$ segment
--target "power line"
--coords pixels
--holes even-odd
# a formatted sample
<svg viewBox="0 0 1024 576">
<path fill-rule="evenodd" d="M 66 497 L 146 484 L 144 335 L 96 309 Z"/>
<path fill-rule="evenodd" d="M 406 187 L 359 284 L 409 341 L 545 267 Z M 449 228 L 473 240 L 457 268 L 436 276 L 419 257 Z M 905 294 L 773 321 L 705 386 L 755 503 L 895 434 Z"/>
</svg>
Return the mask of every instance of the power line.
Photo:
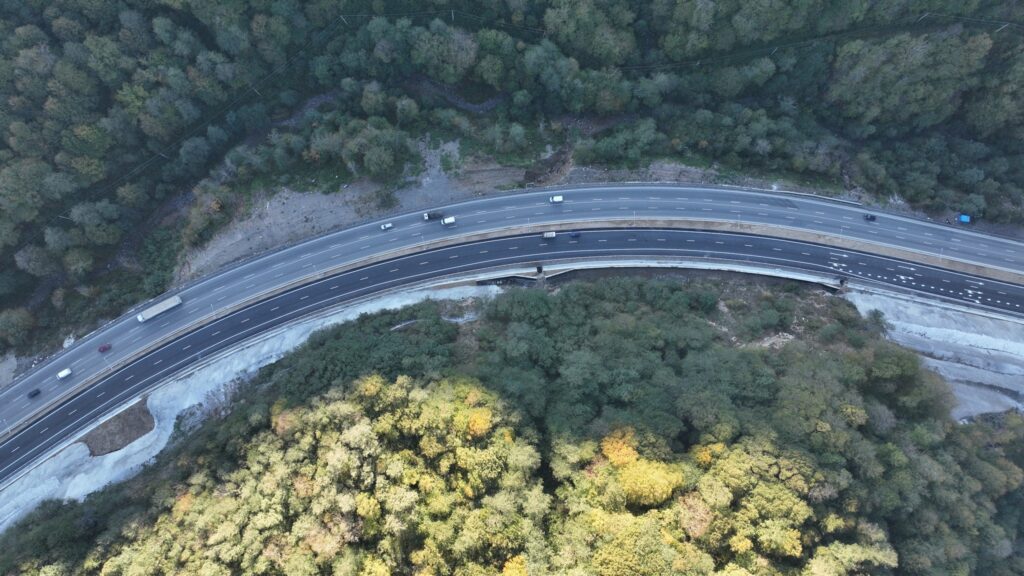
<svg viewBox="0 0 1024 576">
<path fill-rule="evenodd" d="M 107 194 L 147 169 L 160 158 L 170 158 L 166 153 L 175 153 L 180 144 L 214 124 L 215 120 L 234 108 L 253 92 L 262 97 L 258 88 L 266 85 L 273 79 L 291 68 L 316 43 L 325 40 L 341 26 L 352 26 L 352 22 L 360 19 L 387 18 L 448 17 L 453 21 L 456 15 L 485 25 L 546 35 L 550 32 L 547 28 L 540 28 L 493 20 L 460 10 L 427 10 L 404 12 L 339 14 L 324 28 L 315 33 L 280 64 L 262 77 L 250 83 L 239 91 L 235 97 L 205 114 L 208 120 L 189 128 L 149 157 L 98 190 Z M 624 71 L 652 71 L 697 66 L 706 63 L 751 57 L 768 52 L 774 54 L 778 49 L 797 48 L 813 45 L 822 41 L 905 25 L 913 19 L 915 24 L 931 17 L 961 21 L 975 24 L 1000 25 L 996 32 L 1008 27 L 1018 30 L 1024 29 L 1021 24 L 1009 21 L 977 18 L 931 12 L 926 12 L 919 16 L 911 16 L 886 26 L 877 25 L 828 34 L 817 37 L 730 53 L 680 61 L 646 64 L 611 66 L 604 67 Z"/>
<path fill-rule="evenodd" d="M 933 16 L 941 18 L 957 20 L 975 23 L 996 25 L 1000 25 L 1000 28 L 996 30 L 997 32 L 1007 27 L 1015 27 L 1013 28 L 1024 30 L 1024 25 L 1010 21 L 986 19 L 932 12 L 926 12 L 922 17 L 922 19 L 926 17 Z"/>
<path fill-rule="evenodd" d="M 328 26 L 314 34 L 280 65 L 262 77 L 250 83 L 231 100 L 221 105 L 216 109 L 204 115 L 210 119 L 185 130 L 181 135 L 162 147 L 155 153 L 135 167 L 100 189 L 108 194 L 125 182 L 139 174 L 160 158 L 169 158 L 164 152 L 175 152 L 181 143 L 213 125 L 215 119 L 233 109 L 248 95 L 250 90 L 259 94 L 257 87 L 265 86 L 270 80 L 287 70 L 300 58 L 313 43 L 324 39 L 340 25 L 350 25 L 347 19 L 369 18 L 382 17 L 386 18 L 445 15 L 450 11 L 418 11 L 414 12 L 379 14 L 342 14 L 332 20 Z"/>
<path fill-rule="evenodd" d="M 656 70 L 698 66 L 703 63 L 751 57 L 768 52 L 774 54 L 778 49 L 797 48 L 814 45 L 819 42 L 850 36 L 856 36 L 867 32 L 897 29 L 907 25 L 919 23 L 929 17 L 933 16 L 979 24 L 1000 25 L 996 32 L 1007 27 L 1011 27 L 1024 30 L 1024 26 L 1013 22 L 972 18 L 952 15 L 927 12 L 919 16 L 910 16 L 893 22 L 887 25 L 878 25 L 862 27 L 784 43 L 748 49 L 737 52 L 678 61 L 649 64 L 628 65 L 609 67 L 625 71 L 632 70 Z"/>
</svg>

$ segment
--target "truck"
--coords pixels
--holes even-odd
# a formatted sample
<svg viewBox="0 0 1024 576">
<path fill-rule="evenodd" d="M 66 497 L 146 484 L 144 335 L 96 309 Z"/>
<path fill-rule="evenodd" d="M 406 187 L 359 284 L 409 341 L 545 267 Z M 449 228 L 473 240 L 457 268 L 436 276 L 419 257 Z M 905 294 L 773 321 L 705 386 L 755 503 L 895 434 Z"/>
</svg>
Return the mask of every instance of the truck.
<svg viewBox="0 0 1024 576">
<path fill-rule="evenodd" d="M 443 213 L 439 211 L 431 211 L 423 213 L 423 219 L 426 221 L 440 219 L 444 217 Z"/>
<path fill-rule="evenodd" d="M 141 323 L 143 323 L 181 304 L 182 300 L 179 296 L 175 295 L 145 309 L 137 315 L 137 320 Z"/>
</svg>

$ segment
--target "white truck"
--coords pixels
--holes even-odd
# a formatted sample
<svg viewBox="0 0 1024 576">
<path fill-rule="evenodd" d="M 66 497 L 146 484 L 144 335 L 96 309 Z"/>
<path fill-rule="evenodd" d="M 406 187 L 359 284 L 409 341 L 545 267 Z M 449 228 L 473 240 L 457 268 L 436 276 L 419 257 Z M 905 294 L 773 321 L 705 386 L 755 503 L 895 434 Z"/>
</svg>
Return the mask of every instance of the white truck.
<svg viewBox="0 0 1024 576">
<path fill-rule="evenodd" d="M 137 320 L 142 323 L 181 304 L 182 300 L 179 296 L 175 295 L 147 308 L 137 315 Z"/>
</svg>

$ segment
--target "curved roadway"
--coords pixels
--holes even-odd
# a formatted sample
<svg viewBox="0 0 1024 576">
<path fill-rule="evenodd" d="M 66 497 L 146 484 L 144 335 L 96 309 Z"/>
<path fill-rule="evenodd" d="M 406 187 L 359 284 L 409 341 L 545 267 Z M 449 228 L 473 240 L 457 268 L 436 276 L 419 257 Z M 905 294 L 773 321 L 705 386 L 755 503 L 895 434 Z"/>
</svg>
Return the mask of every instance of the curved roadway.
<svg viewBox="0 0 1024 576">
<path fill-rule="evenodd" d="M 178 292 L 185 304 L 142 325 L 130 314 L 105 327 L 0 393 L 0 430 L 9 430 L 61 395 L 66 396 L 49 413 L 0 443 L 0 483 L 99 417 L 200 356 L 221 350 L 257 333 L 304 315 L 315 309 L 429 277 L 506 264 L 547 262 L 555 259 L 611 257 L 711 257 L 793 267 L 857 277 L 1018 314 L 1024 305 L 1024 287 L 868 254 L 800 242 L 729 233 L 638 229 L 586 230 L 588 220 L 691 218 L 781 225 L 903 248 L 1024 273 L 1024 252 L 1020 243 L 927 222 L 883 214 L 874 222 L 863 221 L 863 207 L 808 197 L 726 189 L 639 185 L 545 191 L 482 199 L 443 208 L 444 214 L 457 216 L 457 226 L 445 229 L 438 221 L 424 222 L 420 213 L 406 214 L 340 231 L 255 259 L 200 280 Z M 536 234 L 509 236 L 414 253 L 356 269 L 280 293 L 189 332 L 188 326 L 227 308 L 317 272 L 384 253 L 458 235 L 504 229 L 515 225 L 572 222 L 583 232 L 577 240 L 561 233 L 553 242 Z M 183 334 L 124 366 L 111 367 L 173 333 Z M 59 382 L 54 374 L 67 366 L 74 370 L 72 377 Z M 72 395 L 74 384 L 99 377 L 95 383 Z M 106 341 L 114 346 L 109 354 L 97 354 L 96 347 Z M 550 194 L 563 194 L 565 203 L 549 204 Z M 36 387 L 42 393 L 31 400 L 25 394 Z M 380 222 L 393 222 L 391 230 L 380 231 Z"/>
</svg>

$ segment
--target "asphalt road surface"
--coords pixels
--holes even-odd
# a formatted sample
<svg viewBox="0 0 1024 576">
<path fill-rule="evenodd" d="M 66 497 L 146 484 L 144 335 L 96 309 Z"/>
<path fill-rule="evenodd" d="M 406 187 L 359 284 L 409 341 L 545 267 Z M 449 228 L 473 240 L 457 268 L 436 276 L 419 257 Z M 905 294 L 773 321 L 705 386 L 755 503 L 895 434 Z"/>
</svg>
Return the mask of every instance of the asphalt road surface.
<svg viewBox="0 0 1024 576">
<path fill-rule="evenodd" d="M 458 218 L 454 229 L 422 218 L 421 213 L 407 214 L 337 232 L 240 265 L 197 281 L 178 292 L 185 304 L 142 325 L 130 314 L 107 326 L 0 393 L 0 431 L 7 430 L 83 379 L 107 372 L 105 377 L 0 445 L 0 482 L 109 410 L 192 361 L 320 307 L 433 276 L 516 262 L 540 262 L 555 258 L 614 256 L 703 256 L 772 263 L 818 271 L 839 272 L 1019 314 L 1023 303 L 1021 287 L 869 255 L 788 241 L 729 234 L 670 231 L 585 231 L 577 241 L 560 234 L 555 241 L 542 241 L 539 235 L 492 240 L 411 255 L 351 272 L 282 294 L 189 333 L 115 372 L 109 367 L 163 337 L 198 321 L 216 311 L 319 270 L 401 248 L 461 234 L 482 232 L 524 224 L 573 222 L 583 231 L 588 221 L 685 217 L 783 225 L 810 231 L 832 234 L 1024 272 L 1024 246 L 1016 242 L 979 235 L 963 229 L 878 213 L 875 222 L 864 221 L 862 207 L 802 197 L 724 189 L 651 186 L 617 186 L 541 192 L 489 198 L 446 207 L 439 211 Z M 73 375 L 59 382 L 55 375 L 62 368 L 72 368 Z M 555 193 L 565 196 L 562 204 L 549 204 L 548 197 Z M 113 345 L 106 355 L 96 352 L 101 342 Z M 28 390 L 41 389 L 38 397 L 27 399 Z M 379 228 L 383 221 L 394 224 L 387 232 Z"/>
</svg>

